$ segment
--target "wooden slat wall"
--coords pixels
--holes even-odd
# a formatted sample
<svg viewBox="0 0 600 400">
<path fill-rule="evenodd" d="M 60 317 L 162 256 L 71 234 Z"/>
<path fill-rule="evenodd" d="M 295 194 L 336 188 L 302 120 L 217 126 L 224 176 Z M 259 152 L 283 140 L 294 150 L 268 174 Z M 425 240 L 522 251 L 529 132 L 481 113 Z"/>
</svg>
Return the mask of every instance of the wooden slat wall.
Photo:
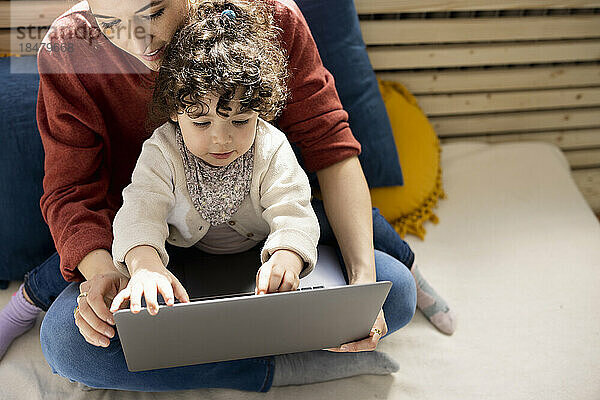
<svg viewBox="0 0 600 400">
<path fill-rule="evenodd" d="M 575 180 L 596 212 L 600 212 L 600 0 L 504 0 L 500 2 L 488 0 L 355 0 L 370 58 L 379 78 L 403 82 L 415 95 L 444 143 L 468 140 L 495 142 L 535 140 L 554 143 L 563 149 L 572 167 Z M 57 16 L 76 3 L 76 0 L 0 0 L 0 53 L 36 54 L 20 46 L 18 27 L 41 27 L 34 37 L 43 37 L 45 30 Z"/>
<path fill-rule="evenodd" d="M 555 144 L 564 151 L 578 185 L 593 209 L 600 213 L 600 1 L 543 1 L 505 0 L 501 2 L 482 0 L 447 1 L 421 0 L 355 0 L 368 53 L 379 78 L 402 82 L 417 98 L 443 143 L 474 140 L 492 143 L 514 141 L 541 141 Z"/>
<path fill-rule="evenodd" d="M 35 0 L 15 0 L 11 1 L 3 0 L 0 3 L 0 28 L 12 28 L 22 26 L 49 26 L 53 20 L 73 5 L 78 1 L 66 0 L 47 0 L 43 1 Z"/>
<path fill-rule="evenodd" d="M 477 32 L 476 37 L 477 41 L 556 40 L 563 39 L 579 39 L 600 37 L 600 15 L 575 15 L 567 16 L 528 17 L 527 24 L 523 24 L 523 19 L 511 17 L 501 18 L 443 19 L 405 20 L 381 20 L 377 21 L 369 20 L 361 21 L 361 28 L 367 45 L 383 45 L 458 42 L 469 42 L 473 40 L 473 33 Z"/>
<path fill-rule="evenodd" d="M 504 0 L 500 1 L 488 0 L 355 0 L 356 9 L 359 14 L 374 14 L 397 13 L 454 11 L 487 10 L 535 9 L 553 9 L 576 8 L 600 8 L 600 1 L 596 0 L 542 0 Z"/>
</svg>

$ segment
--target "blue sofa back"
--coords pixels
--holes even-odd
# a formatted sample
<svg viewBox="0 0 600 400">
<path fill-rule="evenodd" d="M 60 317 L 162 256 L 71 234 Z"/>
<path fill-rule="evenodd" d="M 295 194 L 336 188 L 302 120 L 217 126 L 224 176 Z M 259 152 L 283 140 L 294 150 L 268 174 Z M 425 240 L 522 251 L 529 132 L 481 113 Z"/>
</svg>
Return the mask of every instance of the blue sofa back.
<svg viewBox="0 0 600 400">
<path fill-rule="evenodd" d="M 11 73 L 10 69 L 11 57 L 0 58 L 0 85 L 2 92 L 0 99 L 0 186 L 2 194 L 0 198 L 0 220 L 2 224 L 0 231 L 0 280 L 22 280 L 25 273 L 38 265 L 54 252 L 54 245 L 47 226 L 43 220 L 39 205 L 42 189 L 44 153 L 36 122 L 36 105 L 39 80 L 37 73 Z M 36 57 L 22 57 L 17 60 L 19 66 L 31 71 L 37 71 Z"/>
</svg>

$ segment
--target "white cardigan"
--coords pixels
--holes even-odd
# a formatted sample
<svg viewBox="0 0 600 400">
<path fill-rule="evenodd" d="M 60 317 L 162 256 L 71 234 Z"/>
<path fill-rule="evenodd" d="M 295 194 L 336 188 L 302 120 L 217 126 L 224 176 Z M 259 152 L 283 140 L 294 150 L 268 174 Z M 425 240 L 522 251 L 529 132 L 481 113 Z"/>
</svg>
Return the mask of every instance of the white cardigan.
<svg viewBox="0 0 600 400">
<path fill-rule="evenodd" d="M 139 245 L 149 245 L 156 249 L 164 265 L 168 264 L 169 257 L 165 249 L 165 241 L 180 247 L 190 247 L 197 243 L 207 232 L 210 226 L 195 209 L 188 191 L 183 163 L 176 140 L 174 124 L 167 122 L 156 130 L 144 144 L 132 176 L 132 181 L 123 191 L 123 204 L 114 219 L 112 255 L 116 266 L 120 271 L 129 276 L 124 260 L 128 251 Z M 267 239 L 261 252 L 261 259 L 264 264 L 276 250 L 287 249 L 296 252 L 306 262 L 300 278 L 312 272 L 317 259 L 317 244 L 319 237 L 319 224 L 310 202 L 311 190 L 306 175 L 300 166 L 284 133 L 259 118 L 255 138 L 254 161 L 250 193 L 228 223 L 237 232 L 257 242 Z"/>
</svg>

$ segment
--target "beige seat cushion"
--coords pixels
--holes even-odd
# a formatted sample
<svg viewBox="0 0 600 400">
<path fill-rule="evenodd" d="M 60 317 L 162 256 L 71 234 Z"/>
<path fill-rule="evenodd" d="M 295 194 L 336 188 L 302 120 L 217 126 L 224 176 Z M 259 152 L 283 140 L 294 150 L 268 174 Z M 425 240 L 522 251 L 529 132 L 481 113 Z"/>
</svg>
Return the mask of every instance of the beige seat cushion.
<svg viewBox="0 0 600 400">
<path fill-rule="evenodd" d="M 600 225 L 574 184 L 564 158 L 558 149 L 549 145 L 534 143 L 492 145 L 462 143 L 443 146 L 442 162 L 447 200 L 441 202 L 436 212 L 441 221 L 439 225 L 429 225 L 426 242 L 409 237 L 422 272 L 447 299 L 459 315 L 458 329 L 452 338 L 439 333 L 418 313 L 406 328 L 385 339 L 379 349 L 391 353 L 400 363 L 400 371 L 390 377 L 366 376 L 301 387 L 273 388 L 268 394 L 248 393 L 219 389 L 157 394 L 107 391 L 83 392 L 65 379 L 53 375 L 43 359 L 38 339 L 39 325 L 18 340 L 0 363 L 0 399 L 218 399 L 222 400 L 277 399 L 394 399 L 455 399 L 459 400 L 502 399 L 561 399 L 596 400 L 600 398 L 600 253 Z M 6 304 L 17 286 L 14 282 L 9 290 L 0 292 L 0 305 Z"/>
</svg>

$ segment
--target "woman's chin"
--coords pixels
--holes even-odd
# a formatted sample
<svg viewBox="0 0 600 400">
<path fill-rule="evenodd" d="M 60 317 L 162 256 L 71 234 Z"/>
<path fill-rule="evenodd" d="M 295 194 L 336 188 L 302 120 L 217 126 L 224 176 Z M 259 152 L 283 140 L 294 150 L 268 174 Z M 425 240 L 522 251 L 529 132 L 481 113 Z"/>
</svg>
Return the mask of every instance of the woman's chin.
<svg viewBox="0 0 600 400">
<path fill-rule="evenodd" d="M 163 60 L 161 59 L 154 61 L 149 61 L 139 57 L 135 57 L 143 63 L 146 67 L 155 72 L 159 71 L 161 61 Z"/>
</svg>

